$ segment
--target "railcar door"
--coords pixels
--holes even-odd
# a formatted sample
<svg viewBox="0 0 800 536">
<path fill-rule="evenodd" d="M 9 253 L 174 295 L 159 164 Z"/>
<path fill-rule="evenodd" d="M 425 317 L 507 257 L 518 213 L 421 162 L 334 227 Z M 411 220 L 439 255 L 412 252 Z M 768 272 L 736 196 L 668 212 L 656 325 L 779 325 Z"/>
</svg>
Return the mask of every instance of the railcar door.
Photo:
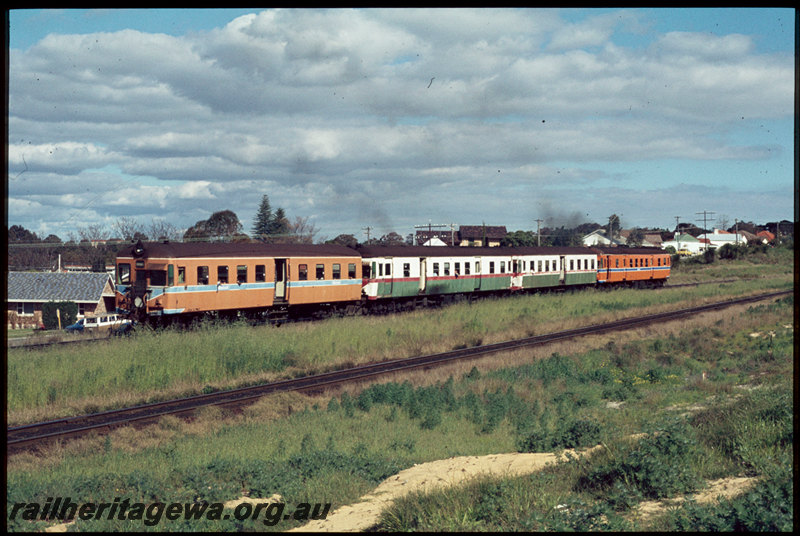
<svg viewBox="0 0 800 536">
<path fill-rule="evenodd" d="M 285 301 L 286 299 L 287 267 L 287 259 L 275 259 L 275 294 L 274 301 Z"/>
<path fill-rule="evenodd" d="M 420 258 L 420 265 L 419 288 L 419 293 L 422 294 L 425 292 L 426 288 L 427 264 L 427 258 Z"/>
<path fill-rule="evenodd" d="M 559 260 L 560 264 L 559 279 L 559 283 L 563 285 L 565 283 L 566 269 L 566 263 L 565 256 L 560 256 Z"/>
</svg>

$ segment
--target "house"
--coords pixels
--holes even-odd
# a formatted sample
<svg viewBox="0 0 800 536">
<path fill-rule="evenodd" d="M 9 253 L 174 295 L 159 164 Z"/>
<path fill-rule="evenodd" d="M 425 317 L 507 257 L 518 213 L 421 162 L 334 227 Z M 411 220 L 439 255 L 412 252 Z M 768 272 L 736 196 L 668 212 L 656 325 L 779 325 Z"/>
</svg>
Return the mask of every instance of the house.
<svg viewBox="0 0 800 536">
<path fill-rule="evenodd" d="M 38 326 L 42 320 L 42 304 L 52 301 L 72 301 L 78 305 L 78 317 L 115 311 L 115 293 L 112 278 L 108 273 L 62 272 L 13 272 L 8 272 L 7 287 L 7 321 L 15 327 Z"/>
<path fill-rule="evenodd" d="M 738 235 L 734 233 L 729 233 L 715 228 L 712 233 L 705 233 L 698 236 L 698 239 L 703 240 L 703 239 L 708 240 L 709 246 L 711 248 L 719 248 L 726 244 L 735 245 L 747 245 L 747 238 L 743 235 L 744 231 L 740 232 Z"/>
<path fill-rule="evenodd" d="M 757 233 L 757 235 L 758 239 L 762 241 L 762 243 L 769 243 L 774 242 L 775 238 L 774 234 L 766 230 Z"/>
<path fill-rule="evenodd" d="M 643 238 L 641 243 L 641 247 L 660 247 L 661 243 L 661 235 L 656 233 L 657 234 L 649 233 L 643 233 Z M 624 244 L 629 245 L 629 239 L 631 234 L 633 230 L 630 229 L 626 230 L 619 230 L 620 239 Z"/>
<path fill-rule="evenodd" d="M 501 242 L 507 234 L 506 226 L 491 226 L 481 225 L 479 226 L 460 226 L 458 233 L 459 243 L 456 245 L 479 247 L 485 246 L 494 247 L 500 246 Z"/>
<path fill-rule="evenodd" d="M 418 245 L 423 245 L 452 246 L 455 239 L 453 231 L 447 230 L 435 230 L 429 229 L 427 230 L 417 230 L 415 234 L 415 243 Z"/>
<path fill-rule="evenodd" d="M 605 246 L 621 246 L 625 244 L 624 240 L 615 238 L 613 239 L 608 239 L 606 228 L 599 228 L 586 235 L 582 239 L 583 246 L 596 246 L 600 245 Z"/>
<path fill-rule="evenodd" d="M 660 248 L 665 249 L 670 246 L 674 248 L 676 252 L 687 251 L 691 254 L 694 255 L 701 253 L 704 245 L 701 241 L 689 234 L 679 234 L 671 240 L 662 242 Z"/>
</svg>

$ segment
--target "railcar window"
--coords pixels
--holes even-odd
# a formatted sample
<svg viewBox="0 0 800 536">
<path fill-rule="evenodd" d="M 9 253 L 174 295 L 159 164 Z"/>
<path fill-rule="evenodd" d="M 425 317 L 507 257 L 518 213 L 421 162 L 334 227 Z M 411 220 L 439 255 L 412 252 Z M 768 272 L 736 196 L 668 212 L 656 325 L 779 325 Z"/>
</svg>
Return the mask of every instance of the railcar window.
<svg viewBox="0 0 800 536">
<path fill-rule="evenodd" d="M 117 273 L 118 279 L 117 284 L 126 284 L 130 283 L 131 267 L 129 263 L 119 263 Z"/>
<path fill-rule="evenodd" d="M 228 284 L 228 266 L 218 266 L 217 273 L 217 282 L 220 284 Z"/>
<path fill-rule="evenodd" d="M 550 270 L 550 261 L 548 260 L 545 261 L 544 270 L 545 272 L 549 272 Z"/>
<path fill-rule="evenodd" d="M 434 277 L 439 275 L 439 263 L 435 262 L 434 262 L 432 268 Z"/>
<path fill-rule="evenodd" d="M 371 277 L 372 269 L 371 265 L 369 264 L 363 264 L 362 267 L 362 278 L 364 278 L 368 279 Z"/>
<path fill-rule="evenodd" d="M 167 279 L 167 285 L 169 286 L 173 286 L 174 284 L 174 265 L 170 264 L 169 266 L 168 264 Z"/>
<path fill-rule="evenodd" d="M 454 275 L 458 276 L 459 274 L 460 276 L 460 263 L 458 262 L 457 261 L 454 265 Z"/>
<path fill-rule="evenodd" d="M 494 274 L 495 272 L 495 263 L 494 261 L 490 261 L 489 264 L 489 274 Z"/>
<path fill-rule="evenodd" d="M 470 275 L 470 264 L 469 262 L 465 262 L 464 265 L 464 271 L 465 275 Z"/>
<path fill-rule="evenodd" d="M 324 280 L 325 278 L 325 269 L 324 264 L 317 264 L 316 267 L 316 279 L 319 280 Z"/>
<path fill-rule="evenodd" d="M 506 264 L 505 261 L 500 261 L 500 273 L 505 273 Z"/>
<path fill-rule="evenodd" d="M 237 283 L 241 284 L 242 283 L 247 283 L 247 272 L 248 270 L 246 265 L 238 265 L 237 268 Z"/>
<path fill-rule="evenodd" d="M 481 265 L 479 261 L 476 261 L 475 264 L 475 272 L 476 274 L 480 274 L 481 272 Z"/>
<path fill-rule="evenodd" d="M 337 263 L 333 264 L 332 272 L 332 276 L 334 280 L 338 280 L 341 279 L 341 265 Z"/>
<path fill-rule="evenodd" d="M 542 262 L 540 259 L 538 262 L 538 270 L 535 271 L 542 272 Z"/>
<path fill-rule="evenodd" d="M 308 279 L 308 268 L 307 264 L 299 264 L 298 267 L 299 272 L 298 276 L 298 280 L 304 281 Z"/>
<path fill-rule="evenodd" d="M 391 263 L 386 263 L 385 266 L 385 271 L 384 269 L 385 274 L 383 275 L 387 276 L 391 276 Z"/>
<path fill-rule="evenodd" d="M 150 270 L 150 284 L 153 286 L 166 286 L 166 270 Z"/>
<path fill-rule="evenodd" d="M 207 285 L 209 282 L 209 270 L 208 266 L 199 266 L 197 269 L 197 285 Z"/>
<path fill-rule="evenodd" d="M 178 284 L 185 284 L 186 282 L 186 268 L 184 267 L 180 267 L 179 265 L 178 270 Z"/>
<path fill-rule="evenodd" d="M 348 275 L 349 279 L 355 279 L 357 274 L 356 271 L 356 264 L 354 263 L 349 263 L 348 266 Z"/>
<path fill-rule="evenodd" d="M 403 277 L 407 278 L 410 277 L 410 263 L 403 263 Z"/>
<path fill-rule="evenodd" d="M 570 259 L 570 271 L 574 270 L 574 259 Z"/>
<path fill-rule="evenodd" d="M 444 274 L 445 276 L 449 276 L 450 274 L 450 263 L 448 262 L 444 262 Z"/>
<path fill-rule="evenodd" d="M 265 265 L 256 265 L 255 270 L 255 282 L 265 282 L 266 280 L 266 276 Z"/>
</svg>

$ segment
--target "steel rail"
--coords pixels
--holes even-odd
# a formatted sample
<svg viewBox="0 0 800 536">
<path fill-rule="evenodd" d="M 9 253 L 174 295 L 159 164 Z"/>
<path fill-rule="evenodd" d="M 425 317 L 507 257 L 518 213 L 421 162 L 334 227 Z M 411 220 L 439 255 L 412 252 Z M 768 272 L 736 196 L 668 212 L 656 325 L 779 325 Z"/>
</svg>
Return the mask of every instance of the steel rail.
<svg viewBox="0 0 800 536">
<path fill-rule="evenodd" d="M 7 428 L 7 446 L 14 449 L 31 445 L 51 439 L 78 435 L 94 430 L 107 429 L 170 415 L 190 412 L 205 406 L 243 404 L 269 394 L 288 391 L 316 390 L 339 383 L 362 380 L 378 375 L 438 365 L 455 360 L 482 357 L 490 354 L 550 343 L 571 338 L 639 327 L 655 322 L 677 319 L 706 312 L 791 294 L 792 289 L 728 300 L 687 308 L 614 321 L 523 338 L 434 354 L 389 360 L 297 378 L 206 394 L 90 414 Z"/>
</svg>

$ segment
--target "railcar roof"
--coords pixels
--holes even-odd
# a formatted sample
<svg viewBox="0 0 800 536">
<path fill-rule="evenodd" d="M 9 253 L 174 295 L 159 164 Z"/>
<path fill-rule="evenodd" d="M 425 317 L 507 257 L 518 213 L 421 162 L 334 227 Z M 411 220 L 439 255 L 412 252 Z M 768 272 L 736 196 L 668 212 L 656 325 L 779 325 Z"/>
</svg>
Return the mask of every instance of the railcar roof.
<svg viewBox="0 0 800 536">
<path fill-rule="evenodd" d="M 591 248 L 576 247 L 479 247 L 421 246 L 361 246 L 357 248 L 363 257 L 455 257 L 488 256 L 552 255 L 597 255 Z"/>
<path fill-rule="evenodd" d="M 166 242 L 142 242 L 145 257 L 162 258 L 193 257 L 230 257 L 243 256 L 288 257 L 360 257 L 359 253 L 355 250 L 345 246 L 325 244 L 320 245 L 310 244 L 267 244 L 259 242 L 237 242 L 231 243 L 215 242 L 211 243 L 205 242 Z M 118 257 L 133 257 L 134 244 L 118 252 Z"/>
<path fill-rule="evenodd" d="M 628 255 L 668 254 L 666 251 L 655 247 L 650 248 L 648 247 L 615 247 L 593 246 L 593 248 L 605 254 Z"/>
</svg>

